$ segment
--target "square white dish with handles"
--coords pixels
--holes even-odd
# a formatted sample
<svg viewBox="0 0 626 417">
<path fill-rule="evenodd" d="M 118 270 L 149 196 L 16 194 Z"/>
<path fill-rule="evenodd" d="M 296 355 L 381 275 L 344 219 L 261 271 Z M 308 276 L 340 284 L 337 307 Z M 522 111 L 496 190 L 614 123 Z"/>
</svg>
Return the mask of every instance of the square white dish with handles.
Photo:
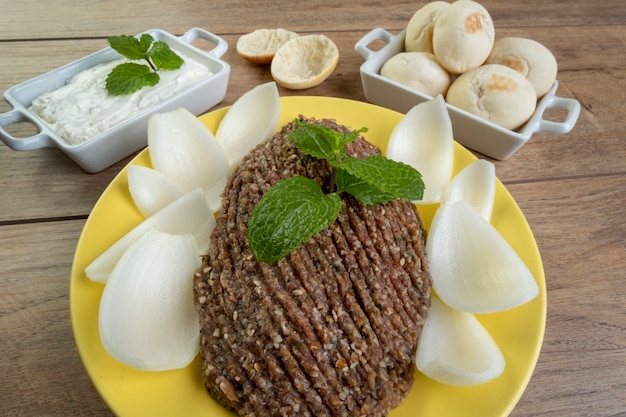
<svg viewBox="0 0 626 417">
<path fill-rule="evenodd" d="M 0 114 L 0 140 L 13 150 L 21 151 L 32 150 L 47 147 L 57 147 L 88 173 L 97 173 L 147 145 L 147 124 L 151 114 L 168 112 L 183 107 L 197 116 L 221 101 L 225 96 L 230 74 L 230 66 L 224 61 L 220 59 L 229 47 L 225 40 L 201 28 L 192 28 L 181 36 L 175 36 L 167 32 L 157 29 L 145 31 L 157 41 L 164 41 L 174 50 L 197 61 L 208 68 L 212 75 L 191 85 L 172 96 L 140 111 L 122 122 L 115 125 L 94 137 L 76 145 L 70 145 L 29 109 L 34 99 L 44 93 L 55 90 L 63 86 L 74 76 L 84 70 L 105 62 L 123 57 L 112 48 L 108 47 L 44 74 L 14 86 L 4 92 L 4 98 L 14 108 L 10 111 Z M 15 138 L 4 127 L 21 122 L 29 122 L 36 126 L 38 133 L 27 138 Z M 214 46 L 211 50 L 205 51 L 191 44 L 198 39 L 204 39 Z"/>
<path fill-rule="evenodd" d="M 580 103 L 574 99 L 555 96 L 559 81 L 555 81 L 550 91 L 539 100 L 535 111 L 529 120 L 517 130 L 509 130 L 474 115 L 455 106 L 446 104 L 451 119 L 455 140 L 466 147 L 498 160 L 506 160 L 522 147 L 535 132 L 567 133 L 574 127 L 580 113 Z M 360 69 L 361 80 L 365 96 L 369 102 L 404 113 L 416 105 L 432 99 L 430 96 L 380 75 L 380 69 L 388 59 L 404 50 L 405 30 L 395 36 L 381 28 L 375 28 L 360 39 L 355 45 L 355 49 L 365 60 Z M 546 109 L 564 109 L 567 113 L 562 121 L 551 121 L 543 118 Z M 370 49 L 370 45 L 381 41 L 387 45 L 377 50 Z"/>
</svg>

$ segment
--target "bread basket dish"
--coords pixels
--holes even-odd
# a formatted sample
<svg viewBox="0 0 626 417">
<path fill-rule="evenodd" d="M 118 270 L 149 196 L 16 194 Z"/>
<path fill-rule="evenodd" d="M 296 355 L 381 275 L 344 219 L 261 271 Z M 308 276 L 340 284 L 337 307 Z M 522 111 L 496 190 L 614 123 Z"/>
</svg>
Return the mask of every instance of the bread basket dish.
<svg viewBox="0 0 626 417">
<path fill-rule="evenodd" d="M 32 109 L 33 101 L 43 94 L 61 89 L 73 78 L 87 69 L 122 58 L 116 51 L 108 47 L 44 74 L 14 86 L 4 92 L 4 98 L 13 107 L 10 111 L 0 114 L 0 140 L 13 150 L 23 151 L 49 147 L 57 147 L 87 172 L 94 173 L 102 170 L 147 145 L 146 133 L 148 120 L 151 115 L 158 112 L 168 112 L 182 106 L 198 116 L 221 101 L 225 96 L 230 73 L 230 66 L 219 58 L 227 51 L 228 46 L 225 40 L 209 32 L 199 28 L 192 28 L 180 37 L 157 29 L 146 31 L 156 41 L 163 41 L 175 52 L 194 61 L 204 74 L 201 78 L 177 87 L 175 92 L 140 107 L 123 120 L 116 122 L 93 136 L 78 143 L 73 143 L 62 136 L 51 123 L 47 123 Z M 5 129 L 6 126 L 23 122 L 32 123 L 39 131 L 30 137 L 16 138 Z M 206 51 L 198 48 L 191 43 L 197 39 L 205 39 L 213 45 L 213 49 Z M 102 114 L 98 113 L 92 117 L 101 120 Z"/>
<path fill-rule="evenodd" d="M 507 129 L 472 114 L 450 104 L 446 104 L 453 126 L 455 140 L 466 147 L 497 160 L 506 160 L 521 148 L 535 132 L 568 133 L 574 126 L 580 113 L 580 103 L 574 99 L 555 96 L 559 81 L 555 81 L 549 91 L 538 101 L 534 112 L 528 121 L 516 130 Z M 404 113 L 419 103 L 433 99 L 433 97 L 385 77 L 380 74 L 381 66 L 391 58 L 404 50 L 405 30 L 394 36 L 383 28 L 375 28 L 360 39 L 355 45 L 355 49 L 365 60 L 360 69 L 361 80 L 365 96 L 369 102 Z M 562 121 L 553 121 L 542 118 L 546 109 L 563 109 L 567 113 Z M 374 42 L 384 42 L 385 46 L 377 50 L 369 49 Z"/>
</svg>

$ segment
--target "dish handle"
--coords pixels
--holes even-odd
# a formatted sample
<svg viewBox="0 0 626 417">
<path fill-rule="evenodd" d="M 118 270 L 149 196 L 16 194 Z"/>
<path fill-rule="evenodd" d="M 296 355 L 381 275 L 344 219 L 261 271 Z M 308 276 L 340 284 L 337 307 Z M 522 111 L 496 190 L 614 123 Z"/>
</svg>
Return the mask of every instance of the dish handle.
<svg viewBox="0 0 626 417">
<path fill-rule="evenodd" d="M 394 36 L 383 28 L 375 28 L 361 38 L 355 45 L 355 51 L 361 55 L 367 61 L 376 51 L 369 49 L 369 45 L 376 41 L 382 41 L 388 44 L 393 40 Z"/>
<path fill-rule="evenodd" d="M 38 121 L 31 118 L 18 109 L 14 109 L 8 112 L 0 114 L 0 140 L 13 150 L 22 151 L 32 150 L 41 148 L 54 146 L 54 143 L 49 135 L 45 133 L 46 129 Z M 10 134 L 4 127 L 22 122 L 31 123 L 37 127 L 38 133 L 32 136 L 23 138 L 17 138 Z"/>
<path fill-rule="evenodd" d="M 532 131 L 537 132 L 562 133 L 567 133 L 575 126 L 581 110 L 581 105 L 576 99 L 559 97 L 555 93 L 558 87 L 558 81 L 555 81 L 550 91 L 539 101 L 536 112 L 539 116 L 532 127 Z M 567 114 L 564 120 L 560 121 L 554 121 L 543 119 L 544 112 L 548 109 L 562 109 L 566 110 Z"/>
<path fill-rule="evenodd" d="M 190 45 L 194 41 L 199 38 L 204 39 L 214 44 L 216 46 L 208 52 L 204 51 L 201 51 L 207 53 L 215 58 L 221 58 L 228 49 L 228 45 L 226 41 L 218 36 L 212 33 L 198 27 L 194 27 L 187 31 L 186 33 L 179 37 L 181 41 Z"/>
</svg>

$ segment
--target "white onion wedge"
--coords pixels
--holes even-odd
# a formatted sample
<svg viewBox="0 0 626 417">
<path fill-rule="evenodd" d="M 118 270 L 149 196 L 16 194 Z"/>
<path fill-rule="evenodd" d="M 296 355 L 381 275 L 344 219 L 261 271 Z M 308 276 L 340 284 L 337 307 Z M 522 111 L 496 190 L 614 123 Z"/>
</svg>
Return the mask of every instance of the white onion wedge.
<svg viewBox="0 0 626 417">
<path fill-rule="evenodd" d="M 478 159 L 466 167 L 454 176 L 448 185 L 444 190 L 442 202 L 455 201 L 465 201 L 469 203 L 488 221 L 490 221 L 494 203 L 496 183 L 495 164 L 483 159 Z"/>
<path fill-rule="evenodd" d="M 386 151 L 386 156 L 391 159 L 408 164 L 421 173 L 425 186 L 424 195 L 420 203 L 440 203 L 444 188 L 449 183 L 452 173 L 454 154 L 454 147 L 452 125 L 443 97 L 439 94 L 433 100 L 419 104 L 409 110 L 392 131 Z"/>
<path fill-rule="evenodd" d="M 275 82 L 268 82 L 255 87 L 241 96 L 231 107 L 220 122 L 215 135 L 225 155 L 231 170 L 238 165 L 246 154 L 257 145 L 267 139 L 277 128 L 280 115 L 280 101 L 277 87 Z"/>
<path fill-rule="evenodd" d="M 129 165 L 127 171 L 128 182 L 130 194 L 136 206 L 142 215 L 147 218 L 172 202 L 184 195 L 185 191 L 173 181 L 159 171 L 147 167 L 136 165 Z"/>
<path fill-rule="evenodd" d="M 505 368 L 505 360 L 499 348 L 491 336 L 478 320 L 471 314 L 458 311 L 451 308 L 437 298 L 433 296 L 423 330 L 418 342 L 418 347 L 416 357 L 416 366 L 418 370 L 430 378 L 447 385 L 460 386 L 473 386 L 485 383 L 499 377 Z"/>
<path fill-rule="evenodd" d="M 196 242 L 199 257 L 208 251 L 210 235 L 215 225 L 214 215 L 208 207 L 202 190 L 198 188 L 173 202 L 139 224 L 112 245 L 86 267 L 85 272 L 88 278 L 95 282 L 105 283 L 124 252 L 150 228 L 155 228 L 161 232 L 175 234 L 192 234 Z"/>
<path fill-rule="evenodd" d="M 485 220 L 470 204 L 464 201 L 442 203 L 435 213 L 428 236 L 426 248 L 429 256 L 433 287 L 439 297 L 448 305 L 458 310 L 471 313 L 489 313 L 507 310 L 529 302 L 537 296 L 539 291 L 538 286 L 532 274 L 524 262 L 515 251 L 490 223 Z"/>
<path fill-rule="evenodd" d="M 175 235 L 160 232 L 150 228 L 141 238 L 128 248 L 115 267 L 104 289 L 99 308 L 99 331 L 104 348 L 113 358 L 133 368 L 149 371 L 159 371 L 183 368 L 191 362 L 199 351 L 199 319 L 193 303 L 192 276 L 201 263 L 193 237 L 189 234 Z"/>
<path fill-rule="evenodd" d="M 208 204 L 214 212 L 220 209 L 221 195 L 225 187 L 229 174 L 228 164 L 213 134 L 187 109 L 180 108 L 171 112 L 152 115 L 148 123 L 148 141 L 150 157 L 153 167 L 175 182 L 185 191 L 189 192 L 199 187 L 203 188 Z"/>
</svg>

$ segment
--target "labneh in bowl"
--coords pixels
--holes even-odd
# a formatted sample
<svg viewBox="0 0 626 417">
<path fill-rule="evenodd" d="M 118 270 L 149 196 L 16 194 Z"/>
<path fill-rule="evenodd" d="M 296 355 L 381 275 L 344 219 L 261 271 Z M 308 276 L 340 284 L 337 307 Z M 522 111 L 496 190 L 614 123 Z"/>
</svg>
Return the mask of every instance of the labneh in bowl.
<svg viewBox="0 0 626 417">
<path fill-rule="evenodd" d="M 505 160 L 509 158 L 526 143 L 535 132 L 568 133 L 574 126 L 580 113 L 580 103 L 574 99 L 555 96 L 559 81 L 555 81 L 549 92 L 538 101 L 536 108 L 529 120 L 516 130 L 509 130 L 450 104 L 446 104 L 453 128 L 455 140 L 466 147 L 497 160 Z M 360 69 L 362 84 L 365 96 L 369 102 L 404 113 L 416 105 L 434 98 L 379 74 L 385 62 L 395 55 L 404 51 L 405 30 L 395 36 L 380 27 L 370 31 L 355 44 L 355 49 L 365 60 Z M 567 112 L 563 121 L 554 121 L 543 119 L 544 113 L 548 109 L 563 109 Z M 387 45 L 376 51 L 369 48 L 373 43 L 381 41 Z"/>
<path fill-rule="evenodd" d="M 96 65 L 122 58 L 120 54 L 108 47 L 42 75 L 19 84 L 5 91 L 4 98 L 14 107 L 11 111 L 0 114 L 0 140 L 12 149 L 20 151 L 32 150 L 47 147 L 57 147 L 88 173 L 97 173 L 147 145 L 147 124 L 151 114 L 168 112 L 183 107 L 197 116 L 221 101 L 225 96 L 230 73 L 230 66 L 220 59 L 229 47 L 225 40 L 205 30 L 198 28 L 192 28 L 180 37 L 158 29 L 145 31 L 157 41 L 162 41 L 168 44 L 172 50 L 196 61 L 207 68 L 212 75 L 202 78 L 173 95 L 147 107 L 89 139 L 74 145 L 70 144 L 36 114 L 30 108 L 34 100 L 42 94 L 59 89 L 77 74 Z M 29 122 L 36 126 L 38 133 L 27 138 L 17 138 L 8 133 L 3 127 L 21 122 Z M 213 49 L 205 51 L 191 44 L 197 39 L 204 39 L 214 45 Z"/>
</svg>

